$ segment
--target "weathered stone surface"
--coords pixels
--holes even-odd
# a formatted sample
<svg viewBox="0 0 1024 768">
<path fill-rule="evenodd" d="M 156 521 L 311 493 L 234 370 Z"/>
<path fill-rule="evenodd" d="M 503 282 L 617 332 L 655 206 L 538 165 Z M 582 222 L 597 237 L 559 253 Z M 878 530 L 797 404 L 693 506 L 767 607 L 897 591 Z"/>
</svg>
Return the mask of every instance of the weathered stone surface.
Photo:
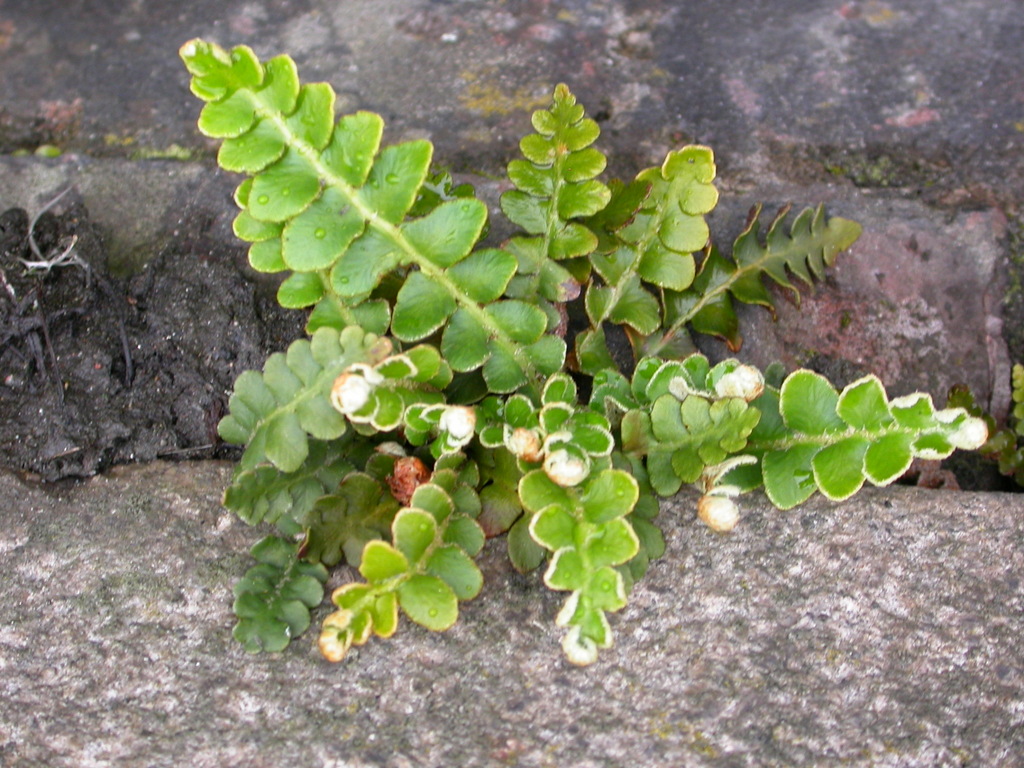
<svg viewBox="0 0 1024 768">
<path fill-rule="evenodd" d="M 1019 196 L 1024 184 L 1018 157 L 1024 136 L 1019 130 L 1024 24 L 1014 4 L 998 0 L 818 2 L 802 0 L 690 0 L 686 2 L 606 0 L 488 3 L 476 1 L 385 0 L 339 3 L 328 0 L 226 0 L 217 4 L 171 0 L 71 4 L 58 0 L 6 2 L 0 10 L 0 148 L 33 147 L 44 141 L 91 154 L 132 156 L 181 155 L 202 146 L 193 129 L 195 113 L 175 51 L 187 39 L 200 35 L 227 45 L 250 44 L 263 56 L 290 51 L 306 78 L 330 80 L 340 93 L 340 109 L 366 108 L 381 112 L 391 125 L 391 138 L 423 134 L 437 141 L 445 158 L 457 154 L 470 167 L 492 169 L 515 147 L 523 113 L 544 103 L 554 82 L 567 81 L 606 125 L 606 139 L 624 164 L 636 167 L 656 162 L 682 138 L 710 143 L 731 160 L 726 170 L 755 181 L 760 174 L 742 154 L 776 166 L 809 148 L 815 164 L 872 186 L 903 186 L 943 180 L 942 186 L 982 183 Z"/>
<path fill-rule="evenodd" d="M 1010 362 L 1004 337 L 1003 297 L 1007 288 L 1006 217 L 996 208 L 950 214 L 921 203 L 887 194 L 858 194 L 834 185 L 764 184 L 754 197 L 744 194 L 728 200 L 712 218 L 712 231 L 732 236 L 745 208 L 763 201 L 762 233 L 782 205 L 794 203 L 789 222 L 809 203 L 824 201 L 830 213 L 852 219 L 863 225 L 863 234 L 848 252 L 841 254 L 825 279 L 811 288 L 794 279 L 802 294 L 797 304 L 789 291 L 775 290 L 777 323 L 761 308 L 741 308 L 745 341 L 740 355 L 761 366 L 780 360 L 790 369 L 804 365 L 822 371 L 839 386 L 867 373 L 876 373 L 893 396 L 920 390 L 930 392 L 938 403 L 944 403 L 951 385 L 966 385 L 1002 419 L 1010 405 Z M 717 345 L 716 354 L 725 355 L 724 345 Z"/>
<path fill-rule="evenodd" d="M 59 211 L 75 199 L 84 204 L 103 236 L 111 272 L 121 274 L 139 271 L 171 244 L 176 249 L 187 248 L 197 257 L 217 253 L 222 257 L 244 250 L 231 231 L 231 223 L 238 209 L 232 210 L 231 193 L 239 181 L 229 174 L 213 172 L 199 164 L 163 160 L 138 163 L 122 159 L 97 160 L 83 155 L 70 155 L 54 159 L 0 156 L 0 209 L 17 206 L 35 215 L 62 192 L 69 192 L 54 208 Z"/>
<path fill-rule="evenodd" d="M 480 172 L 499 175 L 528 126 L 528 111 L 546 103 L 553 83 L 566 80 L 602 126 L 601 146 L 611 157 L 610 173 L 629 177 L 684 142 L 709 142 L 717 153 L 723 197 L 711 231 L 727 251 L 751 203 L 808 205 L 826 199 L 835 213 L 862 221 L 866 233 L 802 313 L 782 303 L 776 327 L 758 310 L 747 312 L 747 359 L 813 366 L 841 378 L 872 370 L 897 394 L 924 388 L 941 402 L 951 384 L 964 383 L 999 417 L 1009 403 L 1008 365 L 1022 350 L 1020 307 L 1006 315 L 1010 245 L 1024 183 L 1019 151 L 1024 137 L 1011 95 L 1019 92 L 1024 26 L 1008 4 L 991 0 L 836 3 L 776 2 L 585 2 L 482 4 L 473 0 L 353 3 L 226 0 L 212 13 L 209 4 L 161 0 L 142 4 L 8 3 L 0 11 L 0 150 L 27 149 L 52 141 L 68 153 L 61 160 L 3 158 L 0 203 L 35 209 L 70 184 L 106 234 L 114 267 L 141 267 L 171 240 L 203 259 L 211 242 L 231 248 L 232 176 L 211 168 L 214 144 L 194 128 L 200 104 L 190 95 L 176 48 L 193 36 L 253 46 L 262 57 L 286 51 L 297 60 L 303 79 L 329 81 L 338 92 L 337 110 L 376 109 L 388 120 L 387 142 L 425 136 L 437 144 L 436 159 L 481 181 Z M 482 182 L 493 205 L 502 185 Z"/>
<path fill-rule="evenodd" d="M 0 571 L 5 575 L 0 602 L 0 763 L 11 767 L 170 766 L 530 766 L 901 766 L 1018 765 L 1024 750 L 1024 551 L 1019 498 L 995 494 L 943 493 L 899 488 L 865 492 L 853 502 L 837 506 L 817 499 L 790 513 L 772 511 L 761 498 L 745 500 L 742 524 L 731 536 L 716 536 L 692 521 L 692 496 L 667 502 L 662 515 L 670 550 L 634 590 L 629 607 L 614 618 L 617 644 L 586 670 L 565 663 L 552 620 L 561 600 L 530 577 L 513 572 L 496 541 L 483 553 L 484 590 L 449 632 L 433 635 L 404 621 L 394 639 L 372 642 L 338 667 L 321 660 L 308 635 L 279 656 L 249 657 L 231 640 L 230 585 L 246 566 L 245 548 L 260 535 L 221 511 L 216 494 L 229 475 L 223 463 L 155 464 L 120 470 L 80 485 L 37 486 L 0 474 Z"/>
</svg>

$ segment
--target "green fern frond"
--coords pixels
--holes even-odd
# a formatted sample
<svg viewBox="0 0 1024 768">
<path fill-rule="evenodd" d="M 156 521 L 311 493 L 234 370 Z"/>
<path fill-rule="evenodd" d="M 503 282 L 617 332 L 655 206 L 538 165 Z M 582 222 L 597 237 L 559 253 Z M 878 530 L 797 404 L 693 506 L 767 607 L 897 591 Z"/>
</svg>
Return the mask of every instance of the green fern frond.
<svg viewBox="0 0 1024 768">
<path fill-rule="evenodd" d="M 682 361 L 646 358 L 637 365 L 631 387 L 639 406 L 628 411 L 623 418 L 621 429 L 623 453 L 634 458 L 643 457 L 651 486 L 658 495 L 667 496 L 676 493 L 683 483 L 694 483 L 710 468 L 745 450 L 748 437 L 759 421 L 760 413 L 748 403 L 749 393 L 732 388 L 729 376 L 735 377 L 740 366 L 732 359 L 711 367 L 704 356 L 695 354 Z"/>
<path fill-rule="evenodd" d="M 640 173 L 631 185 L 615 185 L 615 197 L 606 209 L 592 218 L 589 224 L 606 235 L 599 250 L 591 255 L 591 261 L 602 282 L 593 281 L 587 289 L 585 306 L 592 327 L 577 338 L 577 357 L 581 370 L 592 375 L 614 365 L 604 338 L 603 324 L 609 322 L 627 326 L 635 336 L 644 337 L 655 333 L 663 324 L 662 293 L 667 289 L 681 291 L 691 286 L 695 273 L 694 252 L 703 249 L 708 242 L 709 232 L 704 217 L 717 204 L 718 194 L 713 184 L 716 172 L 712 150 L 702 146 L 689 146 L 669 154 L 660 168 L 651 168 Z"/>
<path fill-rule="evenodd" d="M 343 561 L 355 567 L 360 565 L 363 548 L 371 540 L 386 539 L 399 504 L 380 481 L 365 472 L 351 472 L 327 494 L 322 494 L 305 517 L 306 533 L 301 550 L 304 557 L 311 561 L 333 566 Z"/>
<path fill-rule="evenodd" d="M 364 333 L 361 328 L 352 325 L 340 333 L 332 328 L 321 328 L 309 340 L 301 339 L 293 342 L 286 353 L 276 353 L 267 360 L 262 373 L 248 371 L 239 376 L 229 402 L 229 413 L 218 425 L 219 434 L 226 442 L 247 445 L 238 467 L 251 471 L 267 461 L 283 473 L 297 472 L 309 455 L 309 437 L 321 440 L 336 440 L 346 433 L 346 421 L 330 404 L 329 395 L 336 378 L 354 363 L 372 364 L 384 359 L 391 352 L 391 344 L 387 339 Z"/>
<path fill-rule="evenodd" d="M 378 333 L 389 327 L 393 337 L 406 342 L 423 340 L 445 325 L 442 348 L 463 351 L 452 364 L 457 372 L 480 369 L 492 392 L 511 392 L 561 368 L 566 347 L 561 339 L 546 335 L 548 315 L 528 302 L 501 299 L 517 265 L 514 255 L 495 249 L 473 252 L 487 221 L 486 205 L 474 197 L 460 197 L 438 204 L 421 218 L 407 219 L 428 176 L 433 147 L 428 141 L 412 141 L 380 149 L 384 121 L 376 114 L 361 112 L 334 121 L 334 92 L 328 84 L 300 85 L 292 60 L 282 55 L 262 65 L 244 45 L 228 51 L 196 39 L 183 46 L 180 53 L 192 76 L 192 91 L 206 102 L 198 124 L 204 134 L 224 140 L 217 158 L 224 168 L 254 175 L 238 188 L 235 198 L 242 210 L 235 222 L 236 234 L 252 243 L 249 263 L 264 273 L 290 271 L 277 296 L 283 307 L 313 307 L 313 327 L 360 325 Z M 398 278 L 401 284 L 391 301 L 374 295 L 386 275 Z"/>
<path fill-rule="evenodd" d="M 881 382 L 874 376 L 863 377 L 837 392 L 824 377 L 805 369 L 788 375 L 779 390 L 769 387 L 751 404 L 761 412 L 760 422 L 750 435 L 745 451 L 760 461 L 734 470 L 723 480 L 745 491 L 763 485 L 770 500 L 782 510 L 801 504 L 817 490 L 832 500 L 844 500 L 858 491 L 866 481 L 879 487 L 892 483 L 906 471 L 915 457 L 934 460 L 947 458 L 956 448 L 973 449 L 986 442 L 987 426 L 960 406 L 937 410 L 928 394 L 920 393 L 889 399 Z"/>
<path fill-rule="evenodd" d="M 529 472 L 520 481 L 519 490 L 524 506 L 531 514 L 529 528 L 532 539 L 552 553 L 543 581 L 550 589 L 571 592 L 555 622 L 568 630 L 563 640 L 563 648 L 570 662 L 584 666 L 596 660 L 599 649 L 612 646 L 613 634 L 606 615 L 626 606 L 628 587 L 621 566 L 631 561 L 640 550 L 640 541 L 628 518 L 639 498 L 639 484 L 628 472 L 609 468 L 591 474 L 577 486 L 566 487 L 553 481 L 548 472 L 540 469 Z"/>
<path fill-rule="evenodd" d="M 240 465 L 235 468 L 231 483 L 224 493 L 222 504 L 252 526 L 263 521 L 297 528 L 320 498 L 332 492 L 346 475 L 354 469 L 349 456 L 349 441 L 343 438 L 335 441 L 308 440 L 308 455 L 298 468 L 290 472 L 283 472 L 268 462 L 259 463 L 248 470 Z"/>
<path fill-rule="evenodd" d="M 221 142 L 217 161 L 226 169 L 248 175 L 235 191 L 235 234 L 250 244 L 249 261 L 257 271 L 282 274 L 278 303 L 310 311 L 305 338 L 238 378 L 219 432 L 225 441 L 246 446 L 223 503 L 249 523 L 272 522 L 286 538 L 269 537 L 252 549 L 259 562 L 236 587 L 237 638 L 250 650 L 281 650 L 309 625 L 309 611 L 322 597 L 327 565 L 348 562 L 364 579 L 337 589 L 319 638 L 322 653 L 336 661 L 374 635 L 387 638 L 397 630 L 400 611 L 429 630 L 446 630 L 483 585 L 475 560 L 487 535 L 507 534 L 509 558 L 523 572 L 544 564 L 544 584 L 569 595 L 557 618 L 568 660 L 587 665 L 613 640 L 608 614 L 625 607 L 632 584 L 666 548 L 656 519 L 659 500 L 691 482 L 703 492 L 696 515 L 715 531 L 730 530 L 740 515 L 731 497 L 761 486 L 775 505 L 786 510 L 818 490 L 831 499 L 845 499 L 867 482 L 882 486 L 898 477 L 914 457 L 939 458 L 986 442 L 986 422 L 955 406 L 940 410 L 922 393 L 890 399 L 876 377 L 866 377 L 839 391 L 810 370 L 785 376 L 727 359 L 714 365 L 693 350 L 692 332 L 720 337 L 734 350 L 741 344 L 735 301 L 775 308 L 765 277 L 798 298 L 861 233 L 858 224 L 808 208 L 788 226 L 786 208 L 762 231 L 758 206 L 727 257 L 710 244 L 706 215 L 717 205 L 715 157 L 707 146 L 684 146 L 628 183 L 599 181 L 606 159 L 593 145 L 601 131 L 565 85 L 556 86 L 549 109 L 536 110 L 519 159 L 510 162 L 501 211 L 523 231 L 500 248 L 482 247 L 489 211 L 472 189 L 431 168 L 434 147 L 425 140 L 382 146 L 384 120 L 368 111 L 334 118 L 335 93 L 328 84 L 302 84 L 287 55 L 261 62 L 244 45 L 229 51 L 196 39 L 181 49 L 194 92 L 204 103 L 198 127 Z M 604 332 L 622 327 L 639 362 L 613 360 Z M 1018 433 L 1024 420 L 1024 367 L 1013 372 Z M 1021 466 L 1017 435 L 1007 428 L 985 445 L 1001 444 Z M 569 319 L 584 326 L 566 360 Z"/>
<path fill-rule="evenodd" d="M 510 161 L 507 175 L 516 188 L 501 195 L 501 208 L 510 221 L 519 226 L 529 235 L 512 238 L 505 247 L 518 258 L 517 274 L 508 287 L 509 296 L 535 301 L 538 295 L 551 304 L 560 304 L 578 297 L 587 268 L 584 257 L 597 246 L 597 236 L 580 221 L 604 208 L 610 197 L 609 188 L 595 178 L 605 169 L 606 158 L 593 144 L 601 133 L 597 123 L 588 117 L 566 85 L 560 83 L 554 90 L 551 108 L 533 112 L 532 123 L 536 132 L 523 138 L 519 145 L 524 158 Z M 558 324 L 557 315 L 552 315 L 552 324 Z"/>
<path fill-rule="evenodd" d="M 860 235 L 861 227 L 855 222 L 837 217 L 826 218 L 823 206 L 805 210 L 796 217 L 787 236 L 784 226 L 790 209 L 785 207 L 770 224 L 763 245 L 760 239 L 760 205 L 753 209 L 747 228 L 735 241 L 732 259 L 726 258 L 714 246 L 708 249 L 690 288 L 683 291 L 665 291 L 665 330 L 648 339 L 644 348 L 648 354 L 656 355 L 688 326 L 695 332 L 717 336 L 725 340 L 733 351 L 743 344 L 732 300 L 761 305 L 774 311 L 774 304 L 761 277 L 766 276 L 798 297 L 800 292 L 789 277 L 794 276 L 808 286 L 824 275 L 825 268 L 831 266 L 840 252 L 850 247 Z"/>
<path fill-rule="evenodd" d="M 270 535 L 253 546 L 251 553 L 258 562 L 234 587 L 235 598 L 233 610 L 238 618 L 233 635 L 249 653 L 282 651 L 292 638 L 305 632 L 310 623 L 310 609 L 319 605 L 323 598 L 323 586 L 329 575 L 323 565 L 301 561 L 295 544 Z"/>
<path fill-rule="evenodd" d="M 324 619 L 319 640 L 320 651 L 330 660 L 337 661 L 344 657 L 352 646 L 365 644 L 371 636 L 390 637 L 397 629 L 399 608 L 413 621 L 435 631 L 442 631 L 454 625 L 458 615 L 458 603 L 475 598 L 482 586 L 482 576 L 473 559 L 483 547 L 484 534 L 474 519 L 481 509 L 473 486 L 465 483 L 452 465 L 442 465 L 430 482 L 419 486 L 407 506 L 398 511 L 391 524 L 390 541 L 371 540 L 364 546 L 359 563 L 359 572 L 366 581 L 347 584 L 336 589 L 331 599 L 339 609 Z"/>
</svg>

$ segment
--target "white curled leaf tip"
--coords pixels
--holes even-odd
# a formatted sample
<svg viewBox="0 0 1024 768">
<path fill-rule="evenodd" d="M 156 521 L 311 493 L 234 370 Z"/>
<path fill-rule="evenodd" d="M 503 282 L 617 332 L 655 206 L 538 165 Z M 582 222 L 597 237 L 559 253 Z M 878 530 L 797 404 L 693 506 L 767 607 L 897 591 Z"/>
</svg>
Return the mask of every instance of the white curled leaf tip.
<svg viewBox="0 0 1024 768">
<path fill-rule="evenodd" d="M 445 409 L 440 418 L 438 424 L 440 430 L 447 433 L 452 441 L 460 445 L 467 443 L 474 435 L 476 423 L 476 412 L 472 407 L 460 406 L 452 406 Z"/>
<path fill-rule="evenodd" d="M 735 502 L 730 498 L 722 496 L 705 495 L 698 502 L 698 518 L 714 531 L 721 533 L 729 532 L 734 528 L 739 519 L 739 511 Z"/>
<path fill-rule="evenodd" d="M 331 393 L 330 400 L 333 407 L 344 415 L 349 415 L 358 411 L 366 405 L 373 391 L 373 387 L 367 377 L 358 372 L 346 371 L 335 380 Z"/>
<path fill-rule="evenodd" d="M 506 446 L 512 454 L 528 462 L 535 462 L 540 461 L 542 456 L 540 438 L 534 430 L 520 427 L 513 430 L 506 440 Z"/>
<path fill-rule="evenodd" d="M 989 436 L 987 426 L 982 419 L 974 417 L 968 417 L 958 429 L 948 436 L 950 443 L 956 447 L 965 450 L 974 450 L 979 448 L 987 441 Z"/>
<path fill-rule="evenodd" d="M 573 436 L 571 432 L 567 430 L 560 430 L 555 432 L 550 433 L 545 437 L 542 448 L 542 452 L 546 454 L 550 452 L 555 448 L 557 444 L 562 443 L 562 444 L 571 442 Z"/>
<path fill-rule="evenodd" d="M 580 626 L 573 626 L 563 639 L 562 646 L 567 658 L 570 662 L 578 666 L 586 666 L 596 662 L 598 655 L 598 649 L 596 643 L 591 639 L 581 635 Z"/>
<path fill-rule="evenodd" d="M 364 363 L 355 363 L 348 367 L 348 372 L 357 373 L 363 376 L 371 385 L 376 386 L 384 381 L 384 376 L 373 367 Z"/>
<path fill-rule="evenodd" d="M 373 450 L 378 453 L 399 458 L 405 458 L 408 454 L 405 446 L 395 441 L 387 441 L 377 445 Z"/>
<path fill-rule="evenodd" d="M 890 401 L 890 407 L 901 410 L 911 408 L 920 401 L 926 399 L 931 404 L 931 396 L 926 393 L 919 392 L 897 397 Z"/>
<path fill-rule="evenodd" d="M 699 390 L 694 390 L 684 376 L 678 376 L 669 381 L 669 392 L 677 399 L 681 401 L 685 399 L 692 394 L 701 394 Z"/>
<path fill-rule="evenodd" d="M 757 368 L 747 365 L 741 365 L 722 376 L 715 385 L 715 394 L 721 398 L 740 398 L 748 402 L 752 401 L 761 395 L 764 389 L 765 383 L 763 376 Z"/>
<path fill-rule="evenodd" d="M 548 477 L 559 486 L 566 487 L 576 486 L 588 476 L 589 468 L 585 461 L 563 449 L 559 449 L 545 456 L 543 468 Z"/>
<path fill-rule="evenodd" d="M 327 616 L 324 620 L 318 642 L 318 647 L 323 656 L 330 662 L 340 662 L 345 656 L 351 646 L 352 635 L 349 628 L 353 616 L 352 612 L 346 609 L 341 609 Z"/>
</svg>

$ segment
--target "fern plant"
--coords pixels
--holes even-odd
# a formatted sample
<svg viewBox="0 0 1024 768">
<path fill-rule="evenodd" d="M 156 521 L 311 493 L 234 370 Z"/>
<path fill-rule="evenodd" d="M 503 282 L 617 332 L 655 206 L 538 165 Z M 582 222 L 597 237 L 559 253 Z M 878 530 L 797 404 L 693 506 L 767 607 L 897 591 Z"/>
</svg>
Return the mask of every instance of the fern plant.
<svg viewBox="0 0 1024 768">
<path fill-rule="evenodd" d="M 249 243 L 249 263 L 258 271 L 285 274 L 277 296 L 282 305 L 308 311 L 307 336 L 239 377 L 219 429 L 222 439 L 245 447 L 223 502 L 248 523 L 272 523 L 279 530 L 252 550 L 258 562 L 237 587 L 235 636 L 250 650 L 279 650 L 306 628 L 330 566 L 346 563 L 363 578 L 336 589 L 318 641 L 326 658 L 339 661 L 355 645 L 396 632 L 400 614 L 438 632 L 456 622 L 460 603 L 478 596 L 484 579 L 474 561 L 486 538 L 506 534 L 509 557 L 520 571 L 542 568 L 545 585 L 569 595 L 557 617 L 567 659 L 589 665 L 614 639 L 608 615 L 626 606 L 630 589 L 666 547 L 657 524 L 658 500 L 694 483 L 703 491 L 697 515 L 715 530 L 728 531 L 739 518 L 734 496 L 762 487 L 778 508 L 792 508 L 817 491 L 839 501 L 868 483 L 888 485 L 918 456 L 936 458 L 984 443 L 986 426 L 961 408 L 937 409 L 926 394 L 889 398 L 878 378 L 868 376 L 838 392 L 818 374 L 801 369 L 782 379 L 731 359 L 713 363 L 696 351 L 692 334 L 711 334 L 740 349 L 736 301 L 774 308 L 765 277 L 798 297 L 861 233 L 858 224 L 809 208 L 790 221 L 786 210 L 764 227 L 758 207 L 728 255 L 711 244 L 705 217 L 717 203 L 714 154 L 705 146 L 684 146 L 628 183 L 600 181 L 606 158 L 594 145 L 600 131 L 564 84 L 555 88 L 550 108 L 537 111 L 509 171 L 500 209 L 522 232 L 497 247 L 483 244 L 489 211 L 470 188 L 431 168 L 432 145 L 420 140 L 382 147 L 383 120 L 369 111 L 334 118 L 334 92 L 328 84 L 301 84 L 287 55 L 261 62 L 243 45 L 229 51 L 197 39 L 181 49 L 195 95 L 204 101 L 198 128 L 221 143 L 217 160 L 224 169 L 247 175 L 236 190 L 235 234 Z M 619 365 L 607 339 L 612 326 L 624 328 L 633 357 Z"/>
<path fill-rule="evenodd" d="M 1008 416 L 1007 424 L 1000 428 L 996 425 L 996 420 L 978 404 L 970 390 L 964 386 L 956 386 L 951 389 L 948 400 L 950 404 L 963 408 L 973 416 L 984 420 L 989 432 L 989 438 L 978 450 L 983 456 L 996 464 L 1000 473 L 1013 479 L 1018 486 L 1024 487 L 1024 364 L 1015 364 L 1011 372 L 1011 397 L 1013 406 Z"/>
</svg>

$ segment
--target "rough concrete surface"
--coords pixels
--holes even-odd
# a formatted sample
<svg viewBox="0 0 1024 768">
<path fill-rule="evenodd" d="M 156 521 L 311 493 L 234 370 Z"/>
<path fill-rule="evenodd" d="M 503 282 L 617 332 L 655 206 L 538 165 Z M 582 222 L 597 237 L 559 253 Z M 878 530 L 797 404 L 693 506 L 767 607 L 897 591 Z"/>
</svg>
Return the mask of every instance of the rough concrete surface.
<svg viewBox="0 0 1024 768">
<path fill-rule="evenodd" d="M 39 486 L 0 474 L 0 571 L 5 574 L 0 602 L 0 764 L 15 767 L 171 766 L 272 768 L 280 765 L 352 767 L 548 766 L 561 768 L 619 766 L 1012 766 L 1024 764 L 1024 550 L 1024 521 L 1017 498 L 998 494 L 942 493 L 903 488 L 864 492 L 855 503 L 836 505 L 816 499 L 789 514 L 771 510 L 762 498 L 745 500 L 743 522 L 732 535 L 719 536 L 693 521 L 694 498 L 684 494 L 662 510 L 669 551 L 634 589 L 629 606 L 613 618 L 617 644 L 588 669 L 573 668 L 563 659 L 553 618 L 562 600 L 542 587 L 538 576 L 514 573 L 497 541 L 488 545 L 481 561 L 486 586 L 448 633 L 432 634 L 404 620 L 395 638 L 370 643 L 337 667 L 321 659 L 309 634 L 278 656 L 248 657 L 231 638 L 230 585 L 246 566 L 245 547 L 260 535 L 220 510 L 217 497 L 229 469 L 219 463 L 155 464 L 119 470 L 79 485 Z"/>
</svg>

